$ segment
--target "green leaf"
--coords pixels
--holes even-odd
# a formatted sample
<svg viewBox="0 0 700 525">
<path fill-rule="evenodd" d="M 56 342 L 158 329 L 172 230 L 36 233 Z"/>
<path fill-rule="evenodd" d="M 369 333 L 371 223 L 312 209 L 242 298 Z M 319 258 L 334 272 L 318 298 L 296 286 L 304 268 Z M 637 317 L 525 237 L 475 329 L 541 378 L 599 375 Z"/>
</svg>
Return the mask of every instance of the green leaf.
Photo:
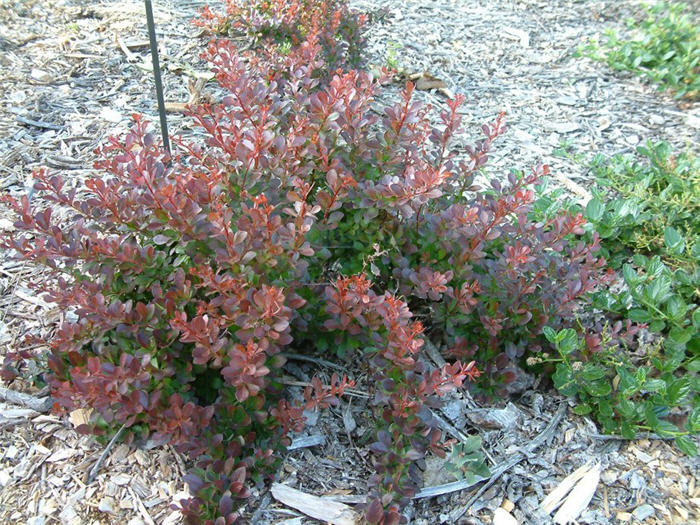
<svg viewBox="0 0 700 525">
<path fill-rule="evenodd" d="M 592 407 L 587 403 L 576 405 L 572 410 L 575 414 L 583 416 L 588 414 L 592 412 Z"/>
<path fill-rule="evenodd" d="M 643 385 L 646 380 L 649 370 L 647 367 L 639 367 L 635 373 L 635 378 L 637 382 L 638 385 Z"/>
<path fill-rule="evenodd" d="M 639 383 L 637 379 L 634 375 L 630 373 L 628 369 L 621 366 L 617 366 L 616 369 L 617 375 L 621 378 L 618 385 L 618 389 L 624 396 L 629 396 L 636 392 L 639 388 Z"/>
<path fill-rule="evenodd" d="M 666 382 L 660 379 L 649 379 L 643 384 L 643 389 L 649 392 L 658 392 L 666 390 Z"/>
<path fill-rule="evenodd" d="M 612 419 L 614 416 L 614 412 L 611 404 L 607 398 L 601 398 L 596 400 L 598 407 L 599 414 L 601 418 L 608 419 L 612 424 Z M 611 427 L 606 429 L 607 432 L 613 432 L 616 425 L 613 423 Z"/>
<path fill-rule="evenodd" d="M 693 279 L 685 270 L 681 269 L 677 269 L 673 274 L 674 282 L 676 286 L 680 285 L 687 286 L 693 286 Z"/>
<path fill-rule="evenodd" d="M 594 381 L 603 378 L 606 374 L 606 370 L 601 366 L 590 363 L 586 363 L 581 373 L 584 380 L 589 381 Z"/>
<path fill-rule="evenodd" d="M 550 343 L 555 344 L 559 341 L 557 332 L 550 327 L 546 325 L 543 329 L 543 333 L 545 337 Z"/>
<path fill-rule="evenodd" d="M 644 413 L 647 424 L 653 428 L 658 425 L 659 422 L 657 413 L 656 412 L 654 404 L 648 399 L 644 404 Z"/>
<path fill-rule="evenodd" d="M 482 438 L 476 434 L 475 436 L 469 436 L 467 440 L 464 442 L 462 444 L 461 452 L 465 454 L 469 454 L 474 452 L 480 450 L 482 446 Z"/>
<path fill-rule="evenodd" d="M 636 308 L 628 311 L 627 316 L 631 321 L 638 323 L 649 323 L 652 319 L 651 314 L 646 310 L 640 308 Z"/>
<path fill-rule="evenodd" d="M 682 235 L 676 230 L 669 226 L 664 229 L 664 241 L 667 248 L 672 254 L 678 255 L 682 254 L 685 246 L 685 242 Z"/>
<path fill-rule="evenodd" d="M 677 426 L 665 420 L 659 420 L 656 425 L 651 425 L 654 431 L 661 436 L 672 436 L 679 432 L 679 430 Z"/>
<path fill-rule="evenodd" d="M 609 382 L 602 380 L 598 380 L 596 381 L 588 382 L 584 383 L 584 387 L 587 392 L 591 395 L 595 397 L 599 397 L 608 396 L 612 392 L 612 388 Z"/>
<path fill-rule="evenodd" d="M 483 478 L 487 478 L 491 476 L 491 471 L 483 460 L 474 465 L 470 465 L 470 471 L 476 476 Z"/>
<path fill-rule="evenodd" d="M 647 266 L 648 262 L 648 258 L 645 256 L 641 254 L 634 254 L 632 258 L 633 261 L 635 265 L 641 268 L 643 268 Z"/>
<path fill-rule="evenodd" d="M 695 333 L 695 329 L 691 327 L 684 329 L 680 328 L 677 326 L 673 326 L 669 332 L 664 342 L 664 346 L 670 348 L 684 348 L 685 346 L 690 340 Z"/>
<path fill-rule="evenodd" d="M 649 324 L 648 330 L 653 333 L 659 333 L 663 332 L 667 324 L 663 321 L 658 319 L 653 321 Z"/>
<path fill-rule="evenodd" d="M 623 399 L 617 402 L 616 408 L 618 412 L 623 418 L 628 419 L 632 419 L 635 415 L 636 412 L 634 403 L 627 399 Z"/>
<path fill-rule="evenodd" d="M 670 293 L 672 284 L 669 277 L 665 275 L 659 275 L 644 287 L 644 296 L 651 302 L 655 304 L 663 303 L 668 297 Z"/>
<path fill-rule="evenodd" d="M 558 336 L 560 343 L 556 346 L 561 353 L 566 355 L 571 353 L 577 349 L 579 342 L 578 336 L 575 330 L 567 328 L 559 332 Z"/>
<path fill-rule="evenodd" d="M 685 367 L 688 372 L 696 372 L 700 371 L 700 357 L 698 357 L 691 360 L 687 363 Z"/>
<path fill-rule="evenodd" d="M 679 295 L 672 295 L 666 303 L 666 311 L 668 315 L 671 319 L 675 321 L 679 321 L 684 318 L 686 313 L 688 309 L 688 306 Z"/>
<path fill-rule="evenodd" d="M 585 218 L 594 223 L 598 223 L 603 216 L 605 210 L 605 206 L 598 198 L 594 197 L 588 203 L 585 210 Z"/>
<path fill-rule="evenodd" d="M 691 252 L 692 257 L 696 259 L 700 259 L 700 238 L 698 238 L 693 245 Z"/>
<path fill-rule="evenodd" d="M 637 273 L 632 266 L 628 264 L 624 264 L 622 269 L 623 275 L 624 280 L 628 286 L 633 287 L 640 281 L 640 279 Z"/>
<path fill-rule="evenodd" d="M 681 435 L 676 437 L 674 441 L 679 450 L 692 457 L 698 456 L 698 450 L 696 445 L 690 437 L 686 435 Z"/>
<path fill-rule="evenodd" d="M 634 439 L 635 435 L 635 430 L 631 423 L 627 421 L 622 421 L 620 425 L 620 434 L 623 438 L 628 439 Z"/>
<path fill-rule="evenodd" d="M 569 396 L 573 396 L 578 392 L 578 388 L 570 369 L 563 363 L 558 363 L 552 378 L 555 387 L 562 395 Z"/>
<path fill-rule="evenodd" d="M 688 416 L 686 423 L 686 429 L 691 432 L 695 433 L 700 431 L 700 406 L 696 406 L 691 412 Z"/>
<path fill-rule="evenodd" d="M 679 405 L 685 402 L 691 390 L 690 381 L 689 377 L 684 377 L 677 379 L 667 387 L 666 394 L 670 404 Z"/>
</svg>

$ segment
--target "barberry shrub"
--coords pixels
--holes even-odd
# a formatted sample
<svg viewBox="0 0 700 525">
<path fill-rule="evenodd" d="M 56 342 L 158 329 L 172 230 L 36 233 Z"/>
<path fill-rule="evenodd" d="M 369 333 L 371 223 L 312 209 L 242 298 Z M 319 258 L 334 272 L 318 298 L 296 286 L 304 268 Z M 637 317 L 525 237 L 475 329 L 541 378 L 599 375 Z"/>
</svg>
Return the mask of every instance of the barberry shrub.
<svg viewBox="0 0 700 525">
<path fill-rule="evenodd" d="M 227 36 L 243 35 L 252 42 L 252 51 L 245 55 L 254 61 L 263 60 L 283 65 L 287 56 L 295 50 L 313 34 L 318 38 L 325 67 L 316 70 L 315 74 L 321 75 L 325 72 L 357 65 L 360 61 L 363 44 L 362 29 L 367 21 L 367 15 L 349 9 L 347 0 L 226 0 L 225 13 L 216 13 L 205 6 L 195 23 L 215 34 Z"/>
<path fill-rule="evenodd" d="M 480 376 L 474 361 L 484 370 L 481 386 L 492 391 L 512 380 L 520 356 L 543 342 L 543 326 L 564 327 L 574 315 L 578 301 L 605 279 L 593 243 L 577 241 L 584 219 L 563 212 L 536 224 L 527 218 L 534 196 L 530 187 L 548 172 L 544 166 L 483 189 L 473 184 L 476 173 L 486 164 L 492 143 L 505 129 L 502 115 L 482 129 L 485 136 L 460 161 L 453 143 L 460 126 L 461 95 L 448 103 L 437 126 L 429 124 L 429 108 L 413 100 L 413 86 L 408 84 L 400 100 L 377 117 L 371 106 L 380 81 L 361 71 L 335 72 L 325 84 L 315 72 L 325 62 L 317 34 L 311 34 L 289 53 L 286 71 L 278 75 L 274 61 L 244 65 L 231 41 L 212 41 L 207 54 L 227 95 L 217 104 L 193 108 L 190 116 L 205 137 L 201 142 L 176 139 L 173 155 L 164 152 L 139 116 L 124 139 L 112 138 L 100 151 L 96 167 L 105 173 L 76 188 L 44 170 L 36 173 L 36 188 L 52 206 L 70 209 L 73 217 L 64 222 L 53 219 L 52 209 L 7 196 L 1 200 L 16 212 L 16 232 L 2 236 L 2 246 L 48 269 L 46 282 L 36 285 L 49 301 L 72 313 L 44 343 L 50 347 L 48 380 L 59 408 L 93 407 L 93 419 L 83 430 L 97 432 L 123 424 L 133 436 L 175 445 L 197 461 L 187 480 L 194 496 L 181 507 L 190 522 L 231 523 L 238 519 L 241 500 L 272 470 L 289 431 L 301 429 L 303 409 L 332 405 L 352 382 L 335 376 L 326 385 L 317 378 L 297 403 L 285 398 L 279 380 L 282 348 L 307 340 L 366 364 L 373 379 L 377 429 L 373 449 L 375 469 L 366 517 L 372 523 L 400 523 L 401 508 L 420 485 L 420 466 L 428 450 L 441 455 L 440 434 L 430 413 L 442 394 Z M 460 360 L 432 371 L 420 354 L 425 330 Z M 6 379 L 29 353 L 19 351 L 6 362 Z M 412 311 L 426 322 L 412 321 Z"/>
</svg>

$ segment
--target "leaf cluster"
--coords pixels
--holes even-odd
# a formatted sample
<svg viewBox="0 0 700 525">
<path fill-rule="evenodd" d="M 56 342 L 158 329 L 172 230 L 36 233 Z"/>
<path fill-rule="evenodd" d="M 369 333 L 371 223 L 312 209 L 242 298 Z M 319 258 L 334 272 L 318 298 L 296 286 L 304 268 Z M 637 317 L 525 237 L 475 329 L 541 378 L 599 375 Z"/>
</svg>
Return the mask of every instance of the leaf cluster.
<svg viewBox="0 0 700 525">
<path fill-rule="evenodd" d="M 225 13 L 212 12 L 207 6 L 201 11 L 195 23 L 217 35 L 230 36 L 244 35 L 253 47 L 244 54 L 254 61 L 262 60 L 283 66 L 291 52 L 313 35 L 321 47 L 324 67 L 316 70 L 316 74 L 323 75 L 338 68 L 345 68 L 358 65 L 361 59 L 361 53 L 364 42 L 362 30 L 368 19 L 367 15 L 350 9 L 346 0 L 225 0 Z"/>
<path fill-rule="evenodd" d="M 453 444 L 445 463 L 445 469 L 452 474 L 458 479 L 463 479 L 472 484 L 480 478 L 486 478 L 490 476 L 490 471 L 485 462 L 485 455 L 481 452 L 482 444 L 482 440 L 480 436 L 469 436 L 465 442 Z"/>
<path fill-rule="evenodd" d="M 699 432 L 695 422 L 700 405 L 698 372 L 700 368 L 700 295 L 698 196 L 698 158 L 689 154 L 672 155 L 668 144 L 659 141 L 638 149 L 640 157 L 618 156 L 608 159 L 597 156 L 591 165 L 599 185 L 593 188 L 594 196 L 583 209 L 588 235 L 600 235 L 601 252 L 607 255 L 612 266 L 621 270 L 615 290 L 600 290 L 593 294 L 592 306 L 619 320 L 611 327 L 600 326 L 592 333 L 581 328 L 577 332 L 548 330 L 546 334 L 560 355 L 554 368 L 545 366 L 558 389 L 567 395 L 576 395 L 581 403 L 576 410 L 580 413 L 592 413 L 605 431 L 629 437 L 640 431 L 653 431 L 659 435 L 675 437 L 679 448 L 688 453 L 697 453 L 688 435 Z M 532 218 L 546 217 L 563 208 L 574 214 L 582 209 L 574 202 L 560 199 L 561 195 L 540 186 Z M 643 342 L 620 336 L 623 321 L 635 335 L 641 328 L 647 334 Z M 546 362 L 553 362 L 548 354 L 542 358 Z M 534 366 L 543 361 L 531 361 Z"/>
<path fill-rule="evenodd" d="M 674 155 L 668 143 L 662 141 L 655 143 L 651 142 L 637 149 L 637 155 L 617 155 L 608 159 L 599 154 L 592 159 L 590 166 L 597 185 L 593 190 L 594 196 L 585 208 L 585 216 L 599 234 L 605 245 L 619 248 L 609 251 L 609 260 L 618 264 L 628 251 L 662 256 L 664 260 L 673 265 L 692 269 L 700 255 L 700 159 L 687 151 Z"/>
<path fill-rule="evenodd" d="M 698 384 L 696 374 L 674 374 L 681 365 L 677 360 L 678 347 L 686 344 L 670 337 L 665 340 L 665 348 L 642 355 L 631 354 L 628 346 L 640 329 L 628 323 L 625 329 L 619 321 L 612 327 L 607 326 L 598 332 L 587 332 L 583 338 L 573 329 L 557 331 L 547 328 L 545 333 L 559 355 L 553 356 L 547 354 L 529 359 L 532 366 L 553 365 L 552 378 L 555 387 L 564 395 L 577 397 L 579 402 L 573 411 L 579 415 L 593 415 L 605 433 L 614 433 L 631 440 L 641 432 L 652 432 L 658 436 L 673 438 L 679 449 L 690 455 L 698 455 L 697 447 L 691 437 L 700 431 L 700 407 L 698 403 Z M 676 356 L 668 355 L 668 348 L 675 348 Z"/>
</svg>

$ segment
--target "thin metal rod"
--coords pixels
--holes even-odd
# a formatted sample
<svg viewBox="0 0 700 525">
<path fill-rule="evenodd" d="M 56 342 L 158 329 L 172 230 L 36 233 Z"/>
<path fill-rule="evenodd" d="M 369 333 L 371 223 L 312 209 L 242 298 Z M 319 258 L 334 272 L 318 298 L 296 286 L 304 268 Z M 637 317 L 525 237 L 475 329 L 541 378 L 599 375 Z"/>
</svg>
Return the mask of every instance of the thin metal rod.
<svg viewBox="0 0 700 525">
<path fill-rule="evenodd" d="M 163 145 L 166 151 L 171 152 L 167 124 L 163 92 L 156 37 L 154 20 L 151 0 L 145 0 L 145 5 L 146 11 L 150 45 L 155 83 Z"/>
</svg>

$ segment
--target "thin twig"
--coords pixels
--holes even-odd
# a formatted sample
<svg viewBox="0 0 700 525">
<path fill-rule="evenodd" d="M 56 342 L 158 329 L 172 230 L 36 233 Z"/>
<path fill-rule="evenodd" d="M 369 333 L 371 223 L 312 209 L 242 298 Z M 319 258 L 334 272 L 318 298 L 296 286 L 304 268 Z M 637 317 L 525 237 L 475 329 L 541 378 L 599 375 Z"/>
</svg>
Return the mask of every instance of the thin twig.
<svg viewBox="0 0 700 525">
<path fill-rule="evenodd" d="M 613 441 L 617 440 L 622 441 L 632 441 L 644 439 L 655 440 L 673 440 L 676 438 L 673 436 L 661 436 L 657 434 L 649 433 L 636 433 L 633 437 L 629 438 L 618 435 L 611 434 L 609 435 L 591 433 L 587 436 L 593 439 L 604 441 Z"/>
<path fill-rule="evenodd" d="M 50 123 L 36 120 L 24 117 L 20 115 L 16 115 L 16 120 L 21 123 L 24 124 L 39 128 L 48 129 L 59 131 L 63 129 L 63 127 Z"/>
<path fill-rule="evenodd" d="M 345 396 L 351 396 L 365 398 L 371 398 L 370 394 L 360 390 L 352 388 L 347 388 L 343 391 Z M 312 386 L 310 382 L 302 381 L 291 380 L 284 378 L 280 378 L 279 382 L 285 385 L 290 386 L 304 387 Z"/>
<path fill-rule="evenodd" d="M 102 464 L 106 458 L 111 449 L 114 445 L 125 429 L 127 425 L 123 424 L 117 432 L 111 439 L 102 453 L 95 464 L 90 470 L 86 479 L 85 484 L 88 485 L 93 481 L 97 474 Z"/>
<path fill-rule="evenodd" d="M 27 423 L 28 421 L 27 419 L 21 418 L 16 418 L 18 419 L 13 419 L 6 421 L 0 423 L 0 430 L 4 430 L 18 425 Z"/>
</svg>

